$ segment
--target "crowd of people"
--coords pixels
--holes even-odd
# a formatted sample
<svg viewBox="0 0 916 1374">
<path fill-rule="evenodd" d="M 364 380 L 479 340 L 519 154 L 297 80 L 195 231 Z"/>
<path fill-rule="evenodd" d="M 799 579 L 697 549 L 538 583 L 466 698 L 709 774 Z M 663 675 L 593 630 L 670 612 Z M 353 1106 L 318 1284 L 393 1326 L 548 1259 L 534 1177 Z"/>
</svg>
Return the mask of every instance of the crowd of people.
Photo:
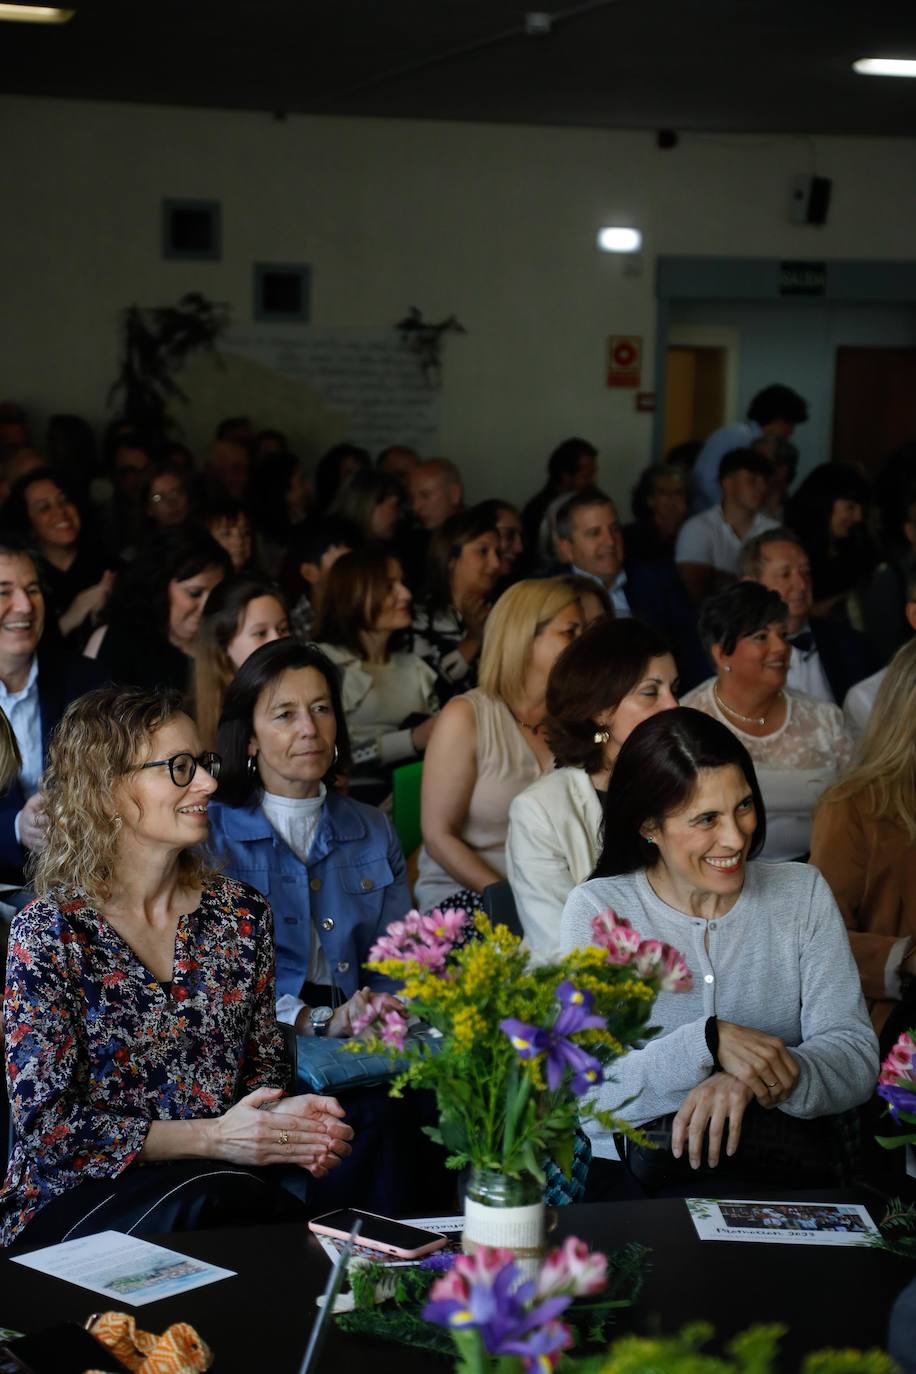
<svg viewBox="0 0 916 1374">
<path fill-rule="evenodd" d="M 377 456 L 340 442 L 308 473 L 281 433 L 228 417 L 198 463 L 182 444 L 114 423 L 101 442 L 78 416 L 54 416 L 40 445 L 16 404 L 0 405 L 0 872 L 9 929 L 4 1021 L 11 1126 L 9 1165 L 0 1198 L 0 1243 L 59 1239 L 142 1219 L 148 1231 L 311 1212 L 338 1198 L 394 1212 L 443 1169 L 435 1151 L 420 1182 L 392 1142 L 419 1135 L 426 1104 L 364 1093 L 314 1094 L 296 1073 L 303 1041 L 351 1037 L 372 997 L 397 1016 L 410 1010 L 363 967 L 375 940 L 410 908 L 487 908 L 522 932 L 534 962 L 590 941 L 591 918 L 611 908 L 686 957 L 694 990 L 660 994 L 653 1018 L 662 1033 L 627 1056 L 598 1096 L 634 1123 L 669 1131 L 666 1168 L 651 1168 L 617 1138 L 595 1128 L 587 1196 L 610 1198 L 678 1186 L 678 1165 L 708 1170 L 766 1156 L 768 1121 L 802 1133 L 790 1144 L 826 1166 L 830 1131 L 873 1096 L 880 1048 L 916 1011 L 916 442 L 872 466 L 821 462 L 799 480 L 793 434 L 808 406 L 789 386 L 772 385 L 752 399 L 746 420 L 676 450 L 638 477 L 628 524 L 600 481 L 598 448 L 571 436 L 548 457 L 545 485 L 522 507 L 505 491 L 468 505 L 459 467 L 396 442 Z M 419 848 L 405 855 L 390 809 L 398 769 L 421 762 Z"/>
</svg>

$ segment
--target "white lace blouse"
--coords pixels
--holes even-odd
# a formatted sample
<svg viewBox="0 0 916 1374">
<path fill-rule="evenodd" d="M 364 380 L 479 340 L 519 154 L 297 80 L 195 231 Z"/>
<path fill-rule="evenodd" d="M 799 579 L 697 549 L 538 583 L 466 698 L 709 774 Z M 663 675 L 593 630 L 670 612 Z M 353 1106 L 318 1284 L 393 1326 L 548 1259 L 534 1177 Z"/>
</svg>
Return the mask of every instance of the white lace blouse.
<svg viewBox="0 0 916 1374">
<path fill-rule="evenodd" d="M 763 738 L 745 732 L 719 708 L 714 696 L 715 677 L 699 685 L 681 699 L 681 705 L 702 711 L 725 724 L 744 743 L 754 764 L 766 808 L 768 834 L 762 857 L 773 860 L 786 860 L 806 855 L 810 848 L 811 813 L 818 798 L 850 765 L 853 747 L 839 707 L 792 689 L 786 689 L 786 718 L 778 730 Z"/>
</svg>

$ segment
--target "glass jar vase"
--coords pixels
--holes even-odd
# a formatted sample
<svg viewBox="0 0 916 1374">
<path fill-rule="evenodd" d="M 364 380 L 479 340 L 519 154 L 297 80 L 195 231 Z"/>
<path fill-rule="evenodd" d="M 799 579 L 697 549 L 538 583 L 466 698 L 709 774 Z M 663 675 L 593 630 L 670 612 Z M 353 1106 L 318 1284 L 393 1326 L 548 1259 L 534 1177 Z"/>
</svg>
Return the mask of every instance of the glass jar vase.
<svg viewBox="0 0 916 1374">
<path fill-rule="evenodd" d="M 471 1254 L 480 1246 L 501 1247 L 513 1251 L 523 1268 L 530 1271 L 536 1268 L 545 1248 L 545 1211 L 542 1186 L 533 1176 L 511 1177 L 496 1170 L 472 1167 L 465 1192 L 465 1222 L 462 1244 L 464 1251 Z"/>
</svg>

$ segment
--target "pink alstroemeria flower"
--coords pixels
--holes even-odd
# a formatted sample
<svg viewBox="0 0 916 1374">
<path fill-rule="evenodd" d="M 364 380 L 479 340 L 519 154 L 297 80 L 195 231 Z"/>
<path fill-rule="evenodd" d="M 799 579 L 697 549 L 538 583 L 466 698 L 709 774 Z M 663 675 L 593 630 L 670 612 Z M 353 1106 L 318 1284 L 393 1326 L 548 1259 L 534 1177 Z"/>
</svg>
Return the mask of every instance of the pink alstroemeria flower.
<svg viewBox="0 0 916 1374">
<path fill-rule="evenodd" d="M 607 1284 L 607 1260 L 604 1254 L 589 1251 L 588 1246 L 576 1237 L 567 1237 L 562 1246 L 550 1252 L 542 1263 L 537 1282 L 537 1299 L 567 1294 L 583 1296 L 600 1292 Z"/>
</svg>

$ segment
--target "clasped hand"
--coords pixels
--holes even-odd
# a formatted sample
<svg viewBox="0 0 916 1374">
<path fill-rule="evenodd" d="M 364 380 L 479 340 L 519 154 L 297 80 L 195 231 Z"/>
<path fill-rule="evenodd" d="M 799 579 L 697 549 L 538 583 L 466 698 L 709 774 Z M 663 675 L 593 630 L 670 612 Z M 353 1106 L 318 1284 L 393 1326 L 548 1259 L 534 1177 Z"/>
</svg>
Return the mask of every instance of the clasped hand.
<svg viewBox="0 0 916 1374">
<path fill-rule="evenodd" d="M 786 1100 L 794 1088 L 799 1077 L 799 1064 L 780 1038 L 761 1031 L 718 1019 L 719 1044 L 718 1059 L 723 1070 L 745 1084 L 751 1091 L 762 1107 L 771 1108 Z"/>
<path fill-rule="evenodd" d="M 295 1164 L 321 1179 L 351 1153 L 350 1141 L 355 1133 L 343 1120 L 345 1113 L 337 1100 L 331 1097 L 308 1094 L 284 1097 L 281 1089 L 260 1088 L 244 1097 L 214 1123 L 216 1157 L 236 1163 L 257 1166 L 276 1164 Z"/>
</svg>

